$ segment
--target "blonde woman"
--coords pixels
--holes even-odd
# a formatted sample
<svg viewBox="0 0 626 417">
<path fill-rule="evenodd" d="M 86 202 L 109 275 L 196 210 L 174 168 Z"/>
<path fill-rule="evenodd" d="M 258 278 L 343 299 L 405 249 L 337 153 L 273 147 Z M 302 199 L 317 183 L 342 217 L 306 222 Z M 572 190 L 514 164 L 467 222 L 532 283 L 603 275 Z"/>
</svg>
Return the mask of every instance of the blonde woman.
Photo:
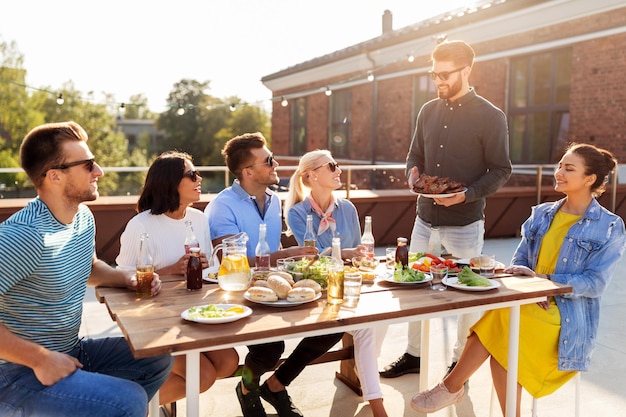
<svg viewBox="0 0 626 417">
<path fill-rule="evenodd" d="M 341 169 L 328 150 L 317 150 L 306 153 L 300 160 L 298 168 L 290 179 L 289 191 L 284 208 L 284 214 L 287 219 L 289 230 L 295 237 L 299 245 L 302 245 L 307 215 L 312 213 L 314 230 L 317 234 L 317 247 L 321 251 L 330 246 L 333 237 L 340 237 L 342 246 L 342 255 L 344 259 L 349 259 L 362 253 L 364 248 L 360 245 L 361 230 L 356 209 L 350 201 L 333 196 L 333 191 L 341 187 Z M 355 360 L 365 400 L 369 401 L 374 417 L 388 417 L 383 404 L 382 392 L 380 387 L 377 360 L 387 327 L 379 326 L 371 328 L 355 330 L 350 332 L 354 339 Z"/>
</svg>

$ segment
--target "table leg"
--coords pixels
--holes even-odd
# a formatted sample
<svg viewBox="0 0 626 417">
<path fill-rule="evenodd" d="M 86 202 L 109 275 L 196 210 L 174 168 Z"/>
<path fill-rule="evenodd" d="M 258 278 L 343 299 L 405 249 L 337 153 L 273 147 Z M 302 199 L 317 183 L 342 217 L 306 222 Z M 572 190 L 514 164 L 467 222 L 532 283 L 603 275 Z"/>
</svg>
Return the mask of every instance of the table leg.
<svg viewBox="0 0 626 417">
<path fill-rule="evenodd" d="M 419 392 L 429 389 L 429 371 L 428 367 L 429 363 L 430 343 L 429 337 L 430 335 L 430 319 L 426 319 L 421 321 L 421 334 L 420 361 L 420 365 Z"/>
<path fill-rule="evenodd" d="M 510 316 L 509 327 L 508 367 L 506 389 L 506 417 L 516 417 L 517 392 L 517 382 L 518 366 L 519 344 L 520 314 L 520 305 L 509 307 Z"/>
<path fill-rule="evenodd" d="M 186 355 L 186 395 L 187 417 L 198 417 L 199 415 L 200 368 L 200 356 L 201 352 L 188 352 Z"/>
<path fill-rule="evenodd" d="M 160 416 L 159 397 L 159 392 L 158 390 L 154 396 L 153 396 L 148 405 L 148 417 L 158 417 Z"/>
</svg>

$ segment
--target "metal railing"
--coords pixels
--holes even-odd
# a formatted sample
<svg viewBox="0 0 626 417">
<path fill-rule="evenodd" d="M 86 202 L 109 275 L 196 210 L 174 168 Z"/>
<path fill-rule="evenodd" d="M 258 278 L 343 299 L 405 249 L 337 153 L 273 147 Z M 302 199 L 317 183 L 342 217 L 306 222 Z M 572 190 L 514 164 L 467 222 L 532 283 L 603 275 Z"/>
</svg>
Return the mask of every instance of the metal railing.
<svg viewBox="0 0 626 417">
<path fill-rule="evenodd" d="M 544 176 L 553 176 L 554 168 L 553 164 L 517 164 L 513 166 L 513 174 L 522 175 L 530 175 L 535 176 L 536 198 L 537 205 L 542 202 L 542 186 Z M 367 171 L 374 172 L 384 170 L 402 170 L 404 176 L 406 164 L 386 164 L 364 165 L 345 165 L 341 164 L 341 170 L 346 173 L 345 186 L 346 198 L 349 199 L 351 190 L 355 189 L 352 176 L 354 171 Z M 231 182 L 231 174 L 226 166 L 196 166 L 196 169 L 201 172 L 219 172 L 224 173 L 224 188 L 230 186 Z M 615 212 L 617 193 L 618 175 L 615 169 L 611 174 L 609 179 L 611 196 L 611 210 Z M 115 172 L 119 173 L 136 172 L 147 172 L 148 167 L 103 167 L 103 172 Z M 296 170 L 297 166 L 291 165 L 281 165 L 276 168 L 277 171 L 291 174 Z M 18 173 L 25 172 L 20 168 L 0 168 L 0 174 L 7 173 Z"/>
</svg>

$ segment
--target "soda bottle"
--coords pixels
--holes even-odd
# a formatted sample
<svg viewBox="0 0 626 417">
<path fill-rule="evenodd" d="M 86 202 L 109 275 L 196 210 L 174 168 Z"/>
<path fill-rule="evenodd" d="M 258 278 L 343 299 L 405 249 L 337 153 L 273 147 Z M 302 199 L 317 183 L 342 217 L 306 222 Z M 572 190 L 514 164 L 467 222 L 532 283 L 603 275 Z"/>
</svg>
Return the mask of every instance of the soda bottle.
<svg viewBox="0 0 626 417">
<path fill-rule="evenodd" d="M 310 213 L 307 217 L 306 226 L 306 230 L 303 238 L 304 246 L 316 247 L 316 235 L 313 228 L 313 217 Z"/>
<path fill-rule="evenodd" d="M 196 237 L 193 230 L 192 223 L 191 221 L 187 220 L 186 222 L 185 220 L 186 230 L 186 235 L 184 245 L 185 249 L 185 253 L 188 254 L 190 253 L 190 248 L 193 247 L 200 247 L 199 242 Z"/>
<path fill-rule="evenodd" d="M 262 222 L 259 226 L 259 239 L 257 245 L 255 249 L 256 267 L 256 271 L 269 271 L 270 267 L 270 248 L 267 242 L 266 237 L 266 224 Z"/>
<path fill-rule="evenodd" d="M 371 216 L 366 216 L 365 219 L 364 231 L 361 240 L 361 245 L 365 246 L 366 250 L 366 256 L 373 257 L 374 255 L 375 242 L 374 237 L 372 231 L 372 220 Z"/>
<path fill-rule="evenodd" d="M 190 256 L 187 263 L 186 274 L 186 278 L 187 290 L 193 291 L 202 289 L 203 282 L 202 277 L 202 264 L 200 256 L 200 247 L 190 247 Z"/>
<path fill-rule="evenodd" d="M 331 261 L 329 267 L 327 294 L 327 302 L 330 304 L 341 304 L 343 300 L 344 284 L 343 280 L 344 276 L 344 267 L 341 253 L 340 238 L 337 237 L 332 239 L 332 252 Z"/>
<path fill-rule="evenodd" d="M 407 238 L 401 237 L 397 237 L 397 245 L 395 257 L 396 263 L 400 263 L 403 269 L 408 268 L 408 258 L 409 252 L 407 244 L 408 241 Z"/>
<path fill-rule="evenodd" d="M 149 237 L 148 233 L 142 233 L 140 237 L 139 252 L 136 263 L 136 280 L 137 278 L 136 294 L 140 296 L 146 296 L 148 297 L 152 295 L 151 290 L 154 272 L 153 258 L 150 253 L 149 244 Z"/>
</svg>

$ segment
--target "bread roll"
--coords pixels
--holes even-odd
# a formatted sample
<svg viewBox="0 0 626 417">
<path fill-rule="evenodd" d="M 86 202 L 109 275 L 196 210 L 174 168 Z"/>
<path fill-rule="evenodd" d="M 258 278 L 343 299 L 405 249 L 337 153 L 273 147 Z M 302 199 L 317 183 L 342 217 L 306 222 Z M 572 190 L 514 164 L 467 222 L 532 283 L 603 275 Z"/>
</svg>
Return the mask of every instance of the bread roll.
<svg viewBox="0 0 626 417">
<path fill-rule="evenodd" d="M 287 294 L 292 288 L 288 281 L 282 277 L 274 275 L 270 275 L 267 281 L 268 285 L 276 294 L 280 299 L 285 299 L 287 296 Z"/>
<path fill-rule="evenodd" d="M 294 285 L 294 281 L 293 277 L 290 273 L 283 271 L 272 271 L 271 273 L 270 271 L 270 276 L 275 275 L 273 276 L 278 276 L 283 278 L 292 286 Z"/>
<path fill-rule="evenodd" d="M 255 287 L 264 287 L 269 288 L 269 286 L 266 280 L 257 280 L 253 282 L 252 286 Z"/>
<path fill-rule="evenodd" d="M 307 287 L 297 287 L 299 288 L 294 288 L 288 292 L 287 297 L 287 301 L 292 302 L 297 302 L 308 301 L 314 299 L 316 295 L 315 291 L 311 288 Z"/>
<path fill-rule="evenodd" d="M 321 292 L 321 288 L 320 284 L 315 281 L 311 279 L 305 279 L 298 281 L 294 284 L 294 288 L 312 288 L 315 292 L 316 294 Z"/>
<path fill-rule="evenodd" d="M 247 292 L 251 300 L 257 301 L 270 302 L 274 302 L 278 300 L 278 296 L 271 288 L 261 287 L 254 286 L 249 288 Z"/>
</svg>

